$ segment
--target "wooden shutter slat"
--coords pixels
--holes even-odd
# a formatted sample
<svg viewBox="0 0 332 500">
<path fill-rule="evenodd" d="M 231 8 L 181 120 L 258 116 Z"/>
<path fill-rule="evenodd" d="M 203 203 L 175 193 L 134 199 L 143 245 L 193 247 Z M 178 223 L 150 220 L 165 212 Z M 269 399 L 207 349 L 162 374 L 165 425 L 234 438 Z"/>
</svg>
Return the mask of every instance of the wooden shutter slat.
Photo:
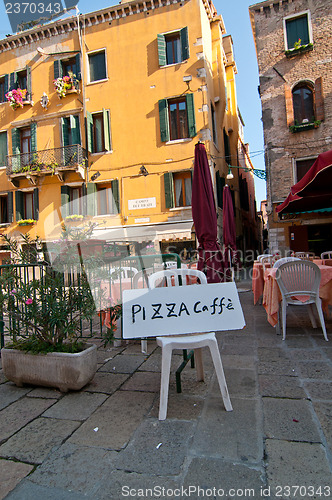
<svg viewBox="0 0 332 500">
<path fill-rule="evenodd" d="M 35 188 L 33 192 L 33 216 L 34 220 L 38 220 L 39 218 L 39 189 L 37 188 Z"/>
<path fill-rule="evenodd" d="M 104 136 L 104 142 L 106 152 L 111 150 L 110 137 L 110 132 L 109 115 L 109 111 L 104 109 L 102 110 L 103 114 Z"/>
<path fill-rule="evenodd" d="M 182 61 L 189 59 L 189 45 L 188 28 L 186 27 L 180 30 L 181 47 Z"/>
<path fill-rule="evenodd" d="M 90 153 L 94 152 L 93 151 L 93 119 L 92 114 L 88 111 L 85 113 L 87 114 L 86 118 L 87 126 L 87 142 L 88 140 L 87 148 Z"/>
<path fill-rule="evenodd" d="M 24 210 L 23 199 L 23 192 L 21 191 L 16 191 L 15 194 L 15 204 L 16 218 L 16 222 L 22 219 L 23 219 Z"/>
<path fill-rule="evenodd" d="M 168 110 L 168 103 L 166 99 L 161 99 L 163 100 L 159 100 L 159 112 L 160 130 L 161 142 L 165 142 L 169 141 L 169 136 L 170 138 L 169 131 Z"/>
<path fill-rule="evenodd" d="M 166 51 L 166 43 L 165 36 L 162 34 L 158 34 L 157 36 L 158 52 L 159 66 L 164 66 L 167 64 Z"/>
<path fill-rule="evenodd" d="M 112 191 L 114 202 L 115 207 L 117 211 L 116 213 L 120 213 L 120 206 L 119 187 L 119 181 L 120 180 L 116 179 L 112 181 Z"/>
<path fill-rule="evenodd" d="M 194 99 L 193 94 L 186 94 L 186 100 L 187 112 L 188 122 L 189 136 L 191 137 L 195 137 L 196 135 L 195 113 L 194 104 Z"/>
<path fill-rule="evenodd" d="M 164 175 L 164 182 L 165 200 L 165 204 L 166 208 L 174 208 L 175 204 L 174 195 L 174 191 L 173 174 L 170 172 L 166 172 Z"/>
</svg>

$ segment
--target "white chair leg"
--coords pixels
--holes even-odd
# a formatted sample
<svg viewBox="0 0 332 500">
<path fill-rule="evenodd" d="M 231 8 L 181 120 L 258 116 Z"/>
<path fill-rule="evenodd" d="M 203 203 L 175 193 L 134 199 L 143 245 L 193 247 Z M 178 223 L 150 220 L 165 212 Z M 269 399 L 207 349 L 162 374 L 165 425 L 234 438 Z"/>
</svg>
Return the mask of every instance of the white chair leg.
<svg viewBox="0 0 332 500">
<path fill-rule="evenodd" d="M 316 305 L 322 329 L 325 340 L 328 341 L 324 317 L 321 304 L 321 300 L 319 298 L 317 302 L 316 300 Z"/>
<path fill-rule="evenodd" d="M 317 324 L 315 319 L 313 311 L 312 304 L 309 304 L 308 306 L 308 310 L 311 323 L 313 328 L 315 329 L 317 328 Z"/>
<path fill-rule="evenodd" d="M 220 354 L 218 346 L 216 339 L 215 341 L 209 342 L 209 347 L 212 359 L 214 364 L 215 370 L 219 385 L 222 397 L 226 411 L 231 411 L 233 410 L 229 395 L 227 386 L 225 378 Z"/>
<path fill-rule="evenodd" d="M 165 420 L 167 415 L 168 394 L 169 388 L 169 381 L 171 364 L 172 348 L 169 346 L 164 346 L 162 349 L 161 380 L 160 393 L 159 416 L 159 420 Z"/>
<path fill-rule="evenodd" d="M 195 362 L 196 369 L 197 381 L 204 381 L 204 372 L 202 356 L 202 348 L 198 348 L 194 350 Z"/>
<path fill-rule="evenodd" d="M 147 354 L 147 339 L 141 339 L 141 351 L 143 354 Z"/>
</svg>

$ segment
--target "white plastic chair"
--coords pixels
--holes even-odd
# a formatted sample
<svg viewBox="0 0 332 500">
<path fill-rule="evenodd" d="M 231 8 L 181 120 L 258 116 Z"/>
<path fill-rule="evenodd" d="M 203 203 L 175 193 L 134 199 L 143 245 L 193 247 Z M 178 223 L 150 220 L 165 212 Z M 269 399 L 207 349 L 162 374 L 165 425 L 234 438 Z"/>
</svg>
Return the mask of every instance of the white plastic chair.
<svg viewBox="0 0 332 500">
<path fill-rule="evenodd" d="M 315 258 L 315 254 L 316 253 L 307 251 L 305 252 L 295 252 L 295 257 L 297 257 L 303 260 L 309 260 L 311 258 Z"/>
<path fill-rule="evenodd" d="M 281 265 L 287 262 L 289 262 L 297 261 L 302 260 L 296 257 L 288 256 L 290 257 L 283 257 L 279 259 L 274 262 L 273 267 L 276 268 L 280 267 L 280 265 Z"/>
<path fill-rule="evenodd" d="M 282 264 L 277 270 L 276 275 L 276 279 L 280 289 L 282 297 L 281 309 L 282 315 L 282 323 L 283 341 L 286 337 L 286 310 L 288 305 L 296 305 L 298 306 L 309 305 L 309 315 L 313 328 L 318 328 L 310 305 L 315 304 L 316 306 L 325 340 L 328 341 L 322 307 L 321 300 L 319 296 L 319 288 L 321 276 L 319 267 L 315 264 L 308 261 L 300 260 Z M 307 300 L 301 301 L 295 297 L 300 297 Z"/>
<path fill-rule="evenodd" d="M 121 267 L 121 277 L 124 278 L 133 278 L 138 272 L 138 270 L 136 268 L 132 267 Z"/>
<path fill-rule="evenodd" d="M 262 258 L 267 257 L 273 257 L 273 255 L 271 254 L 262 254 L 257 256 L 257 261 L 260 262 L 261 262 Z"/>
<path fill-rule="evenodd" d="M 322 260 L 327 259 L 332 259 L 332 251 L 326 251 L 320 254 L 322 255 L 320 256 Z"/>
<path fill-rule="evenodd" d="M 209 347 L 214 365 L 222 397 L 226 411 L 232 411 L 232 407 L 226 383 L 220 353 L 214 331 L 209 333 L 162 336 L 156 338 L 157 344 L 161 347 L 162 352 L 161 380 L 159 414 L 159 420 L 166 420 L 167 408 L 172 349 L 194 349 L 197 378 L 198 381 L 204 381 L 204 374 L 202 356 L 202 347 Z M 200 271 L 192 269 L 175 269 L 173 270 L 166 270 L 154 273 L 148 278 L 150 288 L 154 288 L 159 285 L 174 286 L 186 286 L 191 276 L 198 278 L 201 284 L 207 284 L 206 275 Z"/>
</svg>

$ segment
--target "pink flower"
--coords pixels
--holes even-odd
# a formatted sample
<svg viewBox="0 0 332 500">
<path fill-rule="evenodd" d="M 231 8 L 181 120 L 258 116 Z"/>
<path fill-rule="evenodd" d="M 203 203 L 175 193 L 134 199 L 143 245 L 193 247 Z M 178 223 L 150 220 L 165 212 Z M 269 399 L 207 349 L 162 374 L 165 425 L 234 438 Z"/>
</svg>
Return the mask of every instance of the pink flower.
<svg viewBox="0 0 332 500">
<path fill-rule="evenodd" d="M 34 302 L 33 301 L 30 297 L 29 299 L 27 299 L 25 303 L 27 304 L 25 305 L 30 305 Z"/>
<path fill-rule="evenodd" d="M 10 295 L 14 295 L 17 291 L 16 289 L 12 289 L 10 293 Z"/>
</svg>

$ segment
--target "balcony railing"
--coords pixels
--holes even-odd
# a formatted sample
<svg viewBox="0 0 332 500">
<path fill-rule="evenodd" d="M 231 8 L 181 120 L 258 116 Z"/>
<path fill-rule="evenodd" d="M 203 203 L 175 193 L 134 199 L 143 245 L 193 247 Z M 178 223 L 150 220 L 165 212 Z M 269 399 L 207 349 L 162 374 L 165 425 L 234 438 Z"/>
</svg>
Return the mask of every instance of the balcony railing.
<svg viewBox="0 0 332 500">
<path fill-rule="evenodd" d="M 73 170 L 83 174 L 87 158 L 86 150 L 80 145 L 73 145 L 27 153 L 22 153 L 14 155 L 7 155 L 7 164 L 6 173 L 10 178 L 17 177 L 35 176 L 49 174 L 54 174 L 58 175 L 65 170 Z"/>
</svg>

